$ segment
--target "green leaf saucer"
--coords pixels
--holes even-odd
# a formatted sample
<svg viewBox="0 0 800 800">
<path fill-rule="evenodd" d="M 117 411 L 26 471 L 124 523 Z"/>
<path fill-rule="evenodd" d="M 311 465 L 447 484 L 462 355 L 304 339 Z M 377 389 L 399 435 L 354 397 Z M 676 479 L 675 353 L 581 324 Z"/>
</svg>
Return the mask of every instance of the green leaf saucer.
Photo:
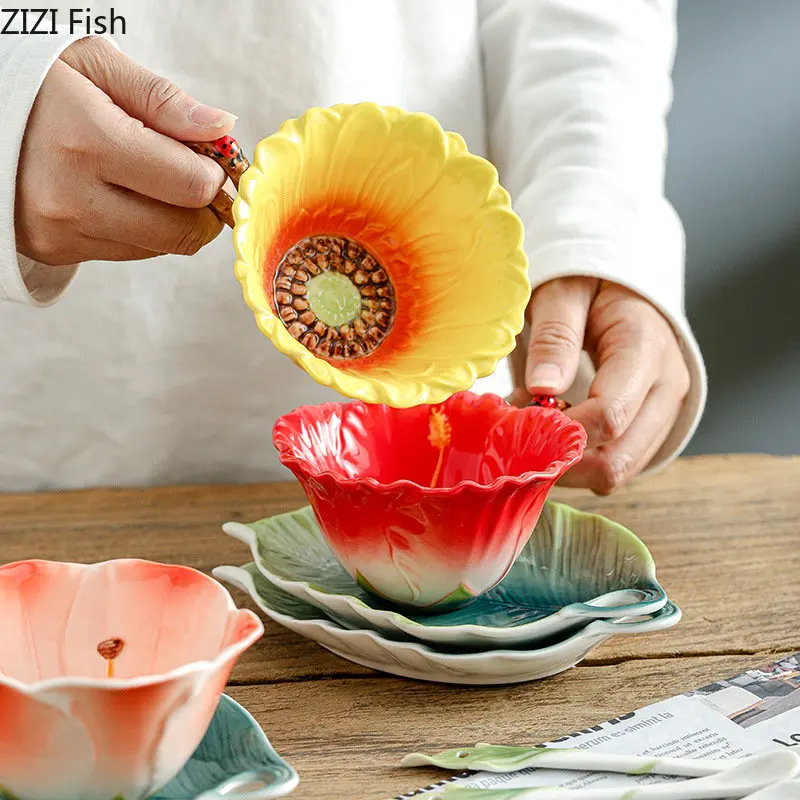
<svg viewBox="0 0 800 800">
<path fill-rule="evenodd" d="M 246 592 L 264 614 L 275 622 L 321 645 L 339 657 L 376 670 L 419 680 L 465 685 L 501 685 L 537 680 L 565 671 L 579 662 L 596 646 L 616 634 L 649 633 L 673 627 L 681 618 L 681 610 L 670 601 L 653 614 L 645 617 L 592 621 L 586 627 L 541 646 L 501 649 L 478 652 L 464 652 L 455 647 L 426 645 L 418 642 L 399 641 L 374 630 L 353 630 L 344 628 L 327 618 L 318 608 L 285 592 L 265 578 L 253 563 L 240 567 L 222 566 L 212 570 L 215 577 Z"/>
<path fill-rule="evenodd" d="M 319 608 L 344 627 L 372 629 L 397 638 L 408 638 L 433 644 L 485 649 L 536 643 L 585 626 L 594 620 L 650 615 L 667 603 L 667 595 L 656 579 L 655 564 L 645 545 L 628 529 L 601 516 L 582 512 L 561 503 L 548 502 L 530 539 L 505 578 L 497 586 L 462 608 L 436 615 L 412 614 L 397 609 L 351 578 L 329 548 L 310 507 L 247 524 L 227 522 L 222 530 L 247 544 L 261 573 L 278 588 Z"/>
<path fill-rule="evenodd" d="M 222 695 L 214 717 L 203 739 L 182 771 L 150 800 L 229 800 L 234 797 L 249 800 L 270 800 L 287 795 L 297 787 L 299 778 L 295 770 L 278 755 L 254 718 L 240 705 L 226 695 Z"/>
</svg>

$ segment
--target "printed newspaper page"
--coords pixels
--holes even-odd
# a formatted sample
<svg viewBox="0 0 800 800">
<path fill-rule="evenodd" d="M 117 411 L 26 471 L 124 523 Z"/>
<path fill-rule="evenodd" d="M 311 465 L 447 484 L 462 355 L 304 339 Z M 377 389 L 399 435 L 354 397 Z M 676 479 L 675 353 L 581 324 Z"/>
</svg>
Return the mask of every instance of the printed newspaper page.
<svg viewBox="0 0 800 800">
<path fill-rule="evenodd" d="M 800 747 L 800 652 L 765 666 L 658 703 L 544 744 L 548 746 L 587 749 L 600 752 L 695 758 L 739 758 L 779 747 Z M 583 773 L 530 768 L 516 773 L 503 774 L 481 773 L 466 773 L 445 778 L 436 784 L 401 795 L 395 799 L 426 797 L 433 800 L 442 795 L 442 789 L 451 785 L 479 788 L 530 788 L 544 786 L 561 786 L 567 788 L 600 787 L 630 787 L 682 779 L 655 775 L 626 776 L 607 773 Z"/>
</svg>

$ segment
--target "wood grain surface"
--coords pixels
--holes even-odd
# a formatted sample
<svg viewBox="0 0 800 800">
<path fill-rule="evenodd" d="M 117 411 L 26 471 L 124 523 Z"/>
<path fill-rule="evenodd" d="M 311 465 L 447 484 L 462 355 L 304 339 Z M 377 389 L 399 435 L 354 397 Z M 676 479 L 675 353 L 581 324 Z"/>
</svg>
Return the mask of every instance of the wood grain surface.
<svg viewBox="0 0 800 800">
<path fill-rule="evenodd" d="M 684 612 L 684 620 L 671 631 L 634 637 L 618 637 L 593 651 L 582 664 L 566 673 L 544 681 L 510 687 L 465 688 L 413 682 L 378 673 L 344 661 L 268 621 L 264 638 L 246 653 L 232 675 L 229 693 L 253 713 L 278 749 L 301 773 L 301 787 L 291 796 L 305 800 L 380 800 L 413 790 L 442 775 L 424 770 L 401 770 L 395 765 L 410 750 L 435 750 L 487 740 L 511 744 L 531 744 L 601 722 L 613 716 L 736 673 L 781 654 L 800 651 L 800 630 L 796 616 L 800 585 L 800 458 L 741 455 L 682 458 L 661 474 L 648 476 L 607 499 L 558 488 L 551 497 L 606 515 L 630 527 L 647 543 L 656 561 L 660 581 Z M 185 564 L 208 572 L 219 564 L 240 564 L 250 559 L 246 547 L 221 533 L 223 521 L 249 521 L 302 506 L 305 500 L 297 484 L 232 485 L 93 490 L 57 493 L 0 494 L 0 562 L 34 557 L 82 562 L 129 556 Z M 236 602 L 247 605 L 243 595 L 234 591 Z"/>
</svg>

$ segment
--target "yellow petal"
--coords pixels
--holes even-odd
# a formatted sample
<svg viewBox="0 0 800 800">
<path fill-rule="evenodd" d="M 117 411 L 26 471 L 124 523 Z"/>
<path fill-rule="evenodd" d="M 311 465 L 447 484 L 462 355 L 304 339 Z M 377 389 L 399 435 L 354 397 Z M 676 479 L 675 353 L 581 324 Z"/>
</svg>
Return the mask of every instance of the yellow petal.
<svg viewBox="0 0 800 800">
<path fill-rule="evenodd" d="M 258 143 L 251 168 L 243 175 L 234 208 L 237 260 L 235 272 L 260 330 L 316 380 L 347 396 L 399 407 L 441 402 L 494 370 L 498 361 L 512 350 L 530 294 L 522 227 L 491 163 L 469 152 L 461 135 L 444 131 L 433 117 L 369 103 L 310 110 L 299 118 L 285 122 L 277 133 Z M 284 240 L 296 224 L 336 225 L 353 213 L 378 236 L 390 260 L 397 251 L 398 264 L 382 263 L 395 285 L 397 310 L 394 326 L 377 350 L 379 358 L 329 361 L 317 357 L 292 336 L 274 310 L 265 287 L 265 270 L 275 269 L 276 243 L 295 244 Z M 399 329 L 402 324 L 414 325 L 413 340 Z M 327 229 L 303 233 L 344 235 L 341 230 Z"/>
</svg>

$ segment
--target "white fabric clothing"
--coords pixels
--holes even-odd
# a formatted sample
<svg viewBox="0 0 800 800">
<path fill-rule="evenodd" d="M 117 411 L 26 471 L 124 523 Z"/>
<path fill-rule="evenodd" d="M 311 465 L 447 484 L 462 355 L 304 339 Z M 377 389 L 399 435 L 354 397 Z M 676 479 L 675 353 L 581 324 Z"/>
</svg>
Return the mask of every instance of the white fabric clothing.
<svg viewBox="0 0 800 800">
<path fill-rule="evenodd" d="M 311 107 L 368 100 L 431 114 L 495 163 L 524 223 L 533 285 L 567 274 L 597 276 L 628 286 L 660 308 L 678 333 L 692 377 L 692 389 L 680 419 L 650 468 L 661 466 L 682 452 L 702 413 L 707 388 L 703 363 L 683 310 L 683 235 L 679 220 L 664 196 L 665 118 L 671 99 L 670 75 L 675 42 L 675 0 L 242 0 L 226 5 L 210 0 L 176 3 L 117 0 L 112 7 L 126 19 L 126 33 L 114 33 L 115 43 L 138 62 L 174 81 L 200 101 L 240 115 L 233 133 L 248 153 L 281 123 Z M 275 418 L 297 406 L 337 399 L 333 392 L 316 384 L 259 334 L 233 275 L 234 256 L 229 230 L 193 257 L 165 256 L 146 262 L 87 264 L 70 268 L 48 268 L 15 253 L 14 192 L 18 154 L 30 108 L 52 62 L 81 31 L 71 36 L 0 36 L 0 124 L 6 140 L 0 151 L 0 301 L 0 454 L 0 490 L 223 481 L 240 482 L 285 479 L 269 438 Z M 475 388 L 505 394 L 511 386 L 505 365 Z M 569 398 L 585 399 L 593 371 L 587 358 Z M 111 3 L 93 3 L 92 13 L 107 12 Z"/>
</svg>

